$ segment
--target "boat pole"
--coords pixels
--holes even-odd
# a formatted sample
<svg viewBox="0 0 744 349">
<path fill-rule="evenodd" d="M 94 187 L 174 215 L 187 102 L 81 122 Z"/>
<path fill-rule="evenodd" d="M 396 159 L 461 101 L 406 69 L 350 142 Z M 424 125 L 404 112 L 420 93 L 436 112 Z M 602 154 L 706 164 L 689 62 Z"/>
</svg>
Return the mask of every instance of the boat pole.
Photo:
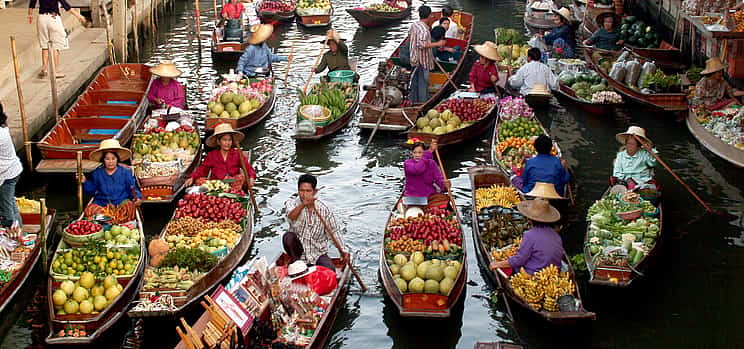
<svg viewBox="0 0 744 349">
<path fill-rule="evenodd" d="M 138 63 L 140 62 L 138 33 L 138 18 L 137 14 L 138 10 L 138 4 L 137 0 L 133 0 L 134 9 L 133 18 L 133 31 L 134 45 L 136 61 Z"/>
<path fill-rule="evenodd" d="M 248 182 L 250 179 L 245 162 L 245 157 L 241 146 L 237 145 L 238 150 L 239 154 L 241 167 L 245 177 L 244 183 L 244 187 L 247 187 L 249 195 L 251 199 L 251 203 L 254 209 L 255 214 L 254 217 L 254 222 L 257 217 L 258 213 L 258 207 L 256 199 L 251 186 L 248 186 Z"/>
<path fill-rule="evenodd" d="M 46 240 L 48 232 L 46 228 L 48 223 L 47 224 L 46 210 L 47 212 L 45 198 L 40 198 L 40 222 L 39 241 L 41 252 L 42 263 L 43 269 L 43 273 L 45 276 L 48 270 L 47 249 Z"/>
<path fill-rule="evenodd" d="M 219 20 L 218 15 L 217 1 L 215 0 L 213 0 L 214 15 L 215 25 L 216 27 L 217 25 Z"/>
<path fill-rule="evenodd" d="M 314 65 L 312 69 L 309 77 L 305 85 L 303 90 L 303 94 L 306 94 L 306 91 L 309 85 L 314 73 L 316 68 L 319 63 L 322 56 L 325 50 L 326 46 L 328 42 L 328 38 L 326 38 L 320 51 L 318 56 L 317 57 Z"/>
<path fill-rule="evenodd" d="M 201 26 L 200 17 L 200 9 L 199 0 L 196 0 L 195 3 L 196 26 L 195 30 L 195 34 L 197 38 L 199 50 L 200 53 L 201 51 L 201 34 L 200 30 Z"/>
<path fill-rule="evenodd" d="M 26 118 L 26 114 L 21 85 L 20 81 L 19 64 L 17 56 L 16 41 L 14 36 L 10 36 L 11 45 L 11 49 L 14 67 L 15 79 L 21 117 L 24 146 L 29 169 L 33 169 L 33 165 L 31 149 L 31 144 L 29 141 Z"/>
<path fill-rule="evenodd" d="M 454 83 L 450 77 L 450 75 L 448 74 L 437 60 L 435 57 L 434 61 L 440 70 L 446 77 L 449 82 L 453 87 L 456 92 L 458 89 L 457 85 Z"/>
<path fill-rule="evenodd" d="M 290 53 L 285 72 L 284 81 L 284 87 L 288 86 L 287 85 L 287 80 L 290 67 L 292 61 L 294 57 L 293 58 L 293 54 L 295 43 L 295 41 L 292 41 Z"/>
<path fill-rule="evenodd" d="M 460 219 L 456 204 L 452 195 L 449 186 L 448 188 L 445 184 L 445 187 L 447 187 L 447 192 L 450 199 L 453 210 L 454 210 L 458 220 L 460 223 Z M 440 169 L 441 172 L 444 179 L 444 180 L 448 180 L 438 151 L 438 145 L 435 150 L 435 154 L 436 154 Z"/>
<path fill-rule="evenodd" d="M 342 260 L 346 263 L 347 261 L 343 259 L 344 254 L 346 253 L 343 249 L 341 245 L 335 236 L 327 223 L 317 211 L 313 205 L 313 212 L 318 216 L 319 220 L 323 225 L 326 231 L 330 237 L 334 244 L 342 255 Z M 367 288 L 356 270 L 351 263 L 350 259 L 347 264 L 352 273 L 359 284 L 362 290 L 362 292 L 366 292 Z M 347 255 L 351 256 L 347 252 L 346 256 Z"/>
<path fill-rule="evenodd" d="M 56 85 L 56 69 L 54 59 L 55 55 L 54 52 L 53 43 L 50 38 L 48 42 L 48 63 L 49 65 L 48 72 L 50 79 L 52 97 L 55 119 L 56 122 L 59 122 L 60 118 L 59 113 L 59 104 Z M 52 38 L 51 32 L 47 34 Z"/>
<path fill-rule="evenodd" d="M 83 209 L 83 184 L 82 155 L 82 151 L 76 151 L 76 163 L 77 191 L 78 206 L 78 210 L 82 215 Z"/>
</svg>

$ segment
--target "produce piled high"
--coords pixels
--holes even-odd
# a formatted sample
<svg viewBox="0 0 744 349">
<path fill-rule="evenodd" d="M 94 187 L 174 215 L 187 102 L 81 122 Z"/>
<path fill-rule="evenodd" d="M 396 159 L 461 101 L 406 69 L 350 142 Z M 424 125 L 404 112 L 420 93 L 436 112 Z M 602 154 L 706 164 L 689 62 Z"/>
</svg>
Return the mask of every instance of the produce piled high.
<svg viewBox="0 0 744 349">
<path fill-rule="evenodd" d="M 265 0 L 260 3 L 258 10 L 261 12 L 267 11 L 268 12 L 291 12 L 295 10 L 295 2 L 289 1 L 283 1 Z"/>
<path fill-rule="evenodd" d="M 398 6 L 399 2 L 392 3 L 388 2 L 384 2 L 386 3 L 373 3 L 366 6 L 366 10 L 367 9 L 371 11 L 384 12 L 399 12 L 405 9 L 405 7 L 402 7 L 404 8 Z"/>
<path fill-rule="evenodd" d="M 331 10 L 331 0 L 299 0 L 296 5 L 296 11 L 299 16 L 320 15 L 329 14 Z"/>
<path fill-rule="evenodd" d="M 537 153 L 534 147 L 534 141 L 532 138 L 512 137 L 508 137 L 497 144 L 494 150 L 498 162 L 504 169 L 517 175 L 521 175 L 523 169 L 526 161 L 536 155 Z M 557 149 L 554 145 L 550 153 L 555 156 L 559 156 Z"/>
<path fill-rule="evenodd" d="M 744 108 L 734 104 L 733 106 L 712 112 L 704 108 L 692 108 L 696 119 L 705 129 L 724 142 L 734 147 L 739 150 L 744 151 Z"/>
<path fill-rule="evenodd" d="M 243 79 L 239 82 L 222 83 L 223 85 L 214 89 L 210 100 L 207 105 L 208 109 L 207 118 L 217 118 L 236 119 L 244 117 L 252 113 L 257 110 L 267 101 L 273 90 L 273 78 L 252 78 L 250 79 Z"/>
<path fill-rule="evenodd" d="M 591 103 L 608 104 L 617 104 L 622 102 L 621 96 L 615 92 L 609 86 L 607 81 L 599 75 L 595 70 L 588 73 L 576 73 L 569 71 L 561 71 L 558 77 L 560 81 L 572 90 L 573 90 L 577 97 Z"/>
<path fill-rule="evenodd" d="M 496 104 L 496 99 L 489 97 L 487 98 L 470 99 L 460 98 L 452 98 L 445 100 L 422 116 L 417 119 L 415 131 L 426 133 L 432 133 L 436 135 L 442 135 L 471 125 L 481 119 L 488 116 Z"/>
<path fill-rule="evenodd" d="M 662 39 L 657 35 L 657 30 L 648 25 L 640 19 L 633 16 L 627 16 L 622 19 L 619 29 L 620 38 L 625 41 L 626 44 L 631 46 L 643 48 L 659 48 Z"/>
<path fill-rule="evenodd" d="M 607 57 L 600 59 L 600 65 L 599 69 L 606 73 L 614 80 L 620 83 L 624 84 L 630 88 L 643 94 L 666 93 L 673 93 L 681 91 L 680 78 L 678 74 L 666 74 L 662 71 L 651 61 L 645 61 L 642 65 L 638 58 L 633 56 L 629 51 L 625 51 L 613 62 Z"/>
<path fill-rule="evenodd" d="M 537 311 L 543 310 L 549 312 L 555 312 L 559 311 L 557 303 L 557 299 L 564 295 L 573 295 L 576 289 L 573 280 L 568 272 L 559 272 L 557 267 L 552 264 L 531 275 L 525 272 L 523 267 L 519 272 L 512 275 L 510 279 L 511 285 L 516 295 L 520 297 L 533 308 Z"/>
<path fill-rule="evenodd" d="M 320 105 L 331 111 L 330 119 L 326 123 L 332 122 L 344 115 L 348 109 L 352 107 L 358 95 L 358 85 L 353 83 L 330 82 L 315 84 L 307 95 L 301 94 L 301 102 L 298 108 L 298 121 L 304 120 L 299 110 L 302 106 L 309 105 Z"/>
</svg>

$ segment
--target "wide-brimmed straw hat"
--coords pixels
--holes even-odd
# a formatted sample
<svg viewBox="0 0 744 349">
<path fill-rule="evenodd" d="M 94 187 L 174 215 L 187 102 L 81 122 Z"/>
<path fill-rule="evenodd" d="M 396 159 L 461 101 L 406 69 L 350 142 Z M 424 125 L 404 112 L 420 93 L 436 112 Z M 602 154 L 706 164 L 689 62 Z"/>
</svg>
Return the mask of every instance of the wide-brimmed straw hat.
<svg viewBox="0 0 744 349">
<path fill-rule="evenodd" d="M 571 15 L 570 10 L 565 7 L 561 7 L 561 8 L 557 10 L 555 9 L 552 10 L 552 12 L 564 18 L 568 24 L 569 23 L 571 22 Z"/>
<path fill-rule="evenodd" d="M 154 67 L 150 68 L 151 73 L 160 77 L 175 78 L 181 75 L 182 71 L 177 68 L 172 60 L 161 60 L 159 64 Z"/>
<path fill-rule="evenodd" d="M 616 134 L 616 140 L 620 143 L 624 145 L 629 137 L 637 136 L 642 142 L 646 142 L 653 145 L 653 142 L 647 137 L 644 129 L 640 127 L 636 126 L 630 126 L 627 131 L 620 133 Z"/>
<path fill-rule="evenodd" d="M 498 53 L 498 46 L 494 43 L 490 41 L 486 41 L 482 44 L 473 46 L 474 50 L 480 55 L 484 57 L 493 61 L 501 61 L 502 59 Z"/>
<path fill-rule="evenodd" d="M 130 150 L 121 146 L 118 140 L 114 139 L 105 139 L 99 144 L 99 148 L 89 154 L 89 159 L 95 161 L 99 161 L 105 152 L 111 151 L 117 153 L 120 161 L 124 161 L 130 158 L 131 154 Z"/>
<path fill-rule="evenodd" d="M 290 280 L 293 280 L 301 278 L 311 273 L 311 272 L 315 271 L 316 267 L 308 267 L 306 263 L 301 260 L 297 260 L 288 266 L 288 276 Z"/>
<path fill-rule="evenodd" d="M 529 92 L 528 95 L 551 95 L 551 92 L 548 90 L 546 85 L 542 84 L 535 84 Z"/>
<path fill-rule="evenodd" d="M 524 216 L 535 221 L 545 223 L 553 223 L 560 220 L 561 216 L 558 210 L 551 205 L 549 203 L 546 199 L 538 198 L 534 200 L 528 200 L 520 202 L 517 207 L 519 212 Z"/>
<path fill-rule="evenodd" d="M 726 64 L 722 63 L 720 59 L 718 57 L 714 57 L 709 59 L 706 61 L 706 68 L 699 74 L 704 75 L 708 75 L 727 68 L 729 66 Z"/>
<path fill-rule="evenodd" d="M 259 24 L 253 26 L 250 28 L 251 34 L 247 41 L 248 44 L 260 44 L 266 41 L 272 34 L 274 29 L 273 25 L 269 24 Z"/>
<path fill-rule="evenodd" d="M 613 27 L 617 27 L 620 24 L 621 20 L 621 16 L 616 13 L 612 11 L 607 11 L 605 12 L 599 13 L 595 18 L 595 22 L 598 26 L 602 27 L 603 25 L 604 18 L 609 16 L 613 17 L 614 21 L 613 22 Z"/>
<path fill-rule="evenodd" d="M 555 189 L 555 185 L 551 183 L 541 182 L 536 182 L 533 189 L 529 192 L 524 195 L 540 198 L 549 199 L 565 199 L 559 195 Z"/>
<path fill-rule="evenodd" d="M 217 141 L 222 135 L 227 134 L 231 134 L 233 138 L 233 144 L 235 145 L 239 144 L 243 140 L 244 136 L 241 132 L 234 130 L 230 124 L 225 123 L 221 123 L 216 126 L 213 134 L 206 139 L 206 145 L 212 148 L 217 147 Z"/>
</svg>

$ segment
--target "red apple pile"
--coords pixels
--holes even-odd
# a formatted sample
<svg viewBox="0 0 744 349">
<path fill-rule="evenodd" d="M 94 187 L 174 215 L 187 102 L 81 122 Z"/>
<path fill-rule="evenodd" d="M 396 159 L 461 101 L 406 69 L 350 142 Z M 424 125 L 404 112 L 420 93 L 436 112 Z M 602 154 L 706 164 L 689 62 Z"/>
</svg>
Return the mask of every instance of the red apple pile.
<svg viewBox="0 0 744 349">
<path fill-rule="evenodd" d="M 496 102 L 494 99 L 488 98 L 484 99 L 452 99 L 446 100 L 436 107 L 436 109 L 440 114 L 446 110 L 449 110 L 460 118 L 461 122 L 469 122 L 476 121 L 486 116 L 486 114 Z"/>
<path fill-rule="evenodd" d="M 203 194 L 188 194 L 178 202 L 178 207 L 175 214 L 175 218 L 180 218 L 185 216 L 189 216 L 195 218 L 202 218 L 209 221 L 217 222 L 228 219 L 238 222 L 242 220 L 246 215 L 246 209 L 238 202 L 229 198 L 221 198 L 216 196 Z"/>
<path fill-rule="evenodd" d="M 91 234 L 96 233 L 102 230 L 102 226 L 98 224 L 89 221 L 83 220 L 79 220 L 72 223 L 66 228 L 66 232 L 71 235 L 82 236 Z"/>
<path fill-rule="evenodd" d="M 294 4 L 286 2 L 278 1 L 263 1 L 259 7 L 259 11 L 285 12 L 289 12 L 294 10 Z"/>
</svg>

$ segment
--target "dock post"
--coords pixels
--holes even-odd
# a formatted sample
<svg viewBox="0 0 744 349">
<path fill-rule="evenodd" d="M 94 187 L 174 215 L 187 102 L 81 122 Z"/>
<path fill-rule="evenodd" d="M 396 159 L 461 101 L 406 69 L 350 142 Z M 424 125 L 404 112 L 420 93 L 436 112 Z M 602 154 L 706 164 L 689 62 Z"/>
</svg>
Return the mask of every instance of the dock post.
<svg viewBox="0 0 744 349">
<path fill-rule="evenodd" d="M 117 56 L 121 58 L 120 62 L 124 63 L 128 61 L 127 56 L 127 15 L 127 4 L 126 0 L 112 0 L 113 6 L 112 17 L 113 15 L 113 37 L 114 47 L 117 53 Z"/>
</svg>

